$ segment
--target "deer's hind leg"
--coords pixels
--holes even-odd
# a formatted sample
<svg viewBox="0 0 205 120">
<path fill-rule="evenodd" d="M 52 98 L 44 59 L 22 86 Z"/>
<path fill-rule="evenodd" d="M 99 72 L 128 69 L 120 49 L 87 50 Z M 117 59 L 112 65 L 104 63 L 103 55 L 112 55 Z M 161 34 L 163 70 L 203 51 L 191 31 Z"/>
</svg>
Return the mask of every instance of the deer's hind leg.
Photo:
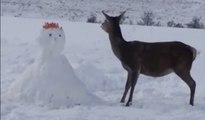
<svg viewBox="0 0 205 120">
<path fill-rule="evenodd" d="M 194 105 L 194 100 L 195 92 L 196 84 L 192 77 L 190 73 L 191 65 L 189 66 L 181 65 L 176 68 L 175 69 L 175 73 L 189 86 L 190 90 L 190 105 L 194 106 L 192 105 Z"/>
</svg>

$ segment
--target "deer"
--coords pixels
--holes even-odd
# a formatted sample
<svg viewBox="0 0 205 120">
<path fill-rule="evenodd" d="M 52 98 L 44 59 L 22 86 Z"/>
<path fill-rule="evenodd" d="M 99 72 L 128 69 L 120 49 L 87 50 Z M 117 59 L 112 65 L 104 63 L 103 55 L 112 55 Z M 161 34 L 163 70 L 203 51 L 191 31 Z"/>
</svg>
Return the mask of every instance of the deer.
<svg viewBox="0 0 205 120">
<path fill-rule="evenodd" d="M 124 15 L 126 11 L 122 12 L 119 16 L 110 16 L 103 11 L 102 12 L 105 17 L 105 21 L 102 23 L 101 27 L 108 35 L 112 50 L 115 56 L 119 59 L 121 63 L 123 68 L 127 71 L 127 79 L 123 95 L 120 101 L 122 103 L 124 103 L 128 92 L 130 90 L 129 98 L 125 106 L 129 106 L 133 104 L 132 103 L 133 94 L 139 75 L 142 74 L 148 76 L 157 77 L 161 77 L 169 74 L 174 72 L 178 76 L 187 84 L 190 89 L 190 99 L 189 104 L 194 106 L 194 100 L 196 84 L 191 75 L 190 72 L 192 64 L 196 57 L 197 51 L 194 47 L 191 46 L 179 41 L 157 42 L 146 42 L 134 40 L 135 41 L 127 41 L 123 38 L 120 26 L 120 21 Z"/>
</svg>

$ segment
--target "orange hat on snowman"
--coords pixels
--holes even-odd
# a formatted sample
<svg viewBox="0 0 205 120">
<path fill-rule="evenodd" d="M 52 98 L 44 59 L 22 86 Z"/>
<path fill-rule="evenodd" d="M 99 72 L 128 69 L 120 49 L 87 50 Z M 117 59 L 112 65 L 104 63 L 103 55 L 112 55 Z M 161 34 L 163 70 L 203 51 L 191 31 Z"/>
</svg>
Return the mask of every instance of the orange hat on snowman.
<svg viewBox="0 0 205 120">
<path fill-rule="evenodd" d="M 44 29 L 60 29 L 58 28 L 62 29 L 62 27 L 59 27 L 58 23 L 54 23 L 52 22 L 50 23 L 46 22 L 43 26 Z"/>
</svg>

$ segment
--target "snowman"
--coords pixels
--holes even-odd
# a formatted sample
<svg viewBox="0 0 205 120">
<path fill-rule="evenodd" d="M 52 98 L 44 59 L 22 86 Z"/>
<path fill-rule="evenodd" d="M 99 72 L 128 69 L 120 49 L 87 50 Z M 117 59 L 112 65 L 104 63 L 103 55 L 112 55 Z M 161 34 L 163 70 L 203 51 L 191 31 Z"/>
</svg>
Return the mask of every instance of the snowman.
<svg viewBox="0 0 205 120">
<path fill-rule="evenodd" d="M 81 82 L 76 75 L 72 67 L 66 57 L 61 53 L 64 49 L 65 41 L 65 37 L 64 30 L 56 23 L 45 23 L 38 39 L 37 40 L 41 49 L 39 57 L 35 61 L 21 76 L 20 78 L 15 81 L 11 86 L 9 90 L 9 95 L 13 100 L 18 101 L 24 101 L 28 103 L 34 103 L 38 105 L 47 106 L 55 108 L 64 107 L 70 107 L 76 105 L 81 105 L 96 104 L 102 101 L 98 97 L 93 94 L 89 92 L 84 83 Z"/>
</svg>

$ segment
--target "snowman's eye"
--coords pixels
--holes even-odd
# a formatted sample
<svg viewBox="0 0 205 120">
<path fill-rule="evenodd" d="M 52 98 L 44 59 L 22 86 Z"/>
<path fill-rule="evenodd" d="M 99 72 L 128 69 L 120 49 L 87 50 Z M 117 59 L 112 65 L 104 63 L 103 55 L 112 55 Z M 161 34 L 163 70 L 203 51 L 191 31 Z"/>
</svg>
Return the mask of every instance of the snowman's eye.
<svg viewBox="0 0 205 120">
<path fill-rule="evenodd" d="M 52 35 L 50 32 L 49 36 L 51 37 Z"/>
<path fill-rule="evenodd" d="M 60 37 L 63 35 L 59 34 L 59 38 Z"/>
</svg>

